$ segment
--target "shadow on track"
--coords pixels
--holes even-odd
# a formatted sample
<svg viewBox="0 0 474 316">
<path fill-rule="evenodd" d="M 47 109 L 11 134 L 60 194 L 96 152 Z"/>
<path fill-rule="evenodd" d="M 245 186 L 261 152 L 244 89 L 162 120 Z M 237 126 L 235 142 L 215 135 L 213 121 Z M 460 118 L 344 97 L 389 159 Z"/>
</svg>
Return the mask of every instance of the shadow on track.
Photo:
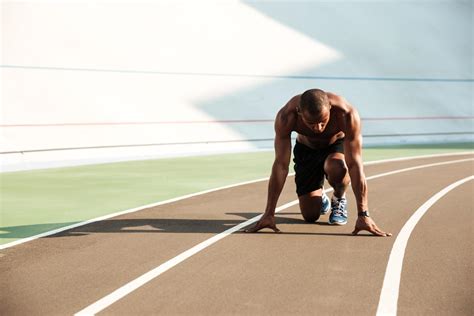
<svg viewBox="0 0 474 316">
<path fill-rule="evenodd" d="M 69 237 L 77 237 L 91 234 L 108 233 L 203 233 L 217 234 L 243 222 L 238 217 L 248 220 L 262 213 L 232 212 L 234 213 L 225 213 L 231 218 L 227 219 L 162 219 L 158 218 L 146 219 L 111 219 L 85 225 L 78 227 L 49 236 L 46 238 Z M 324 226 L 328 225 L 327 222 L 320 220 L 315 223 L 308 223 L 303 220 L 293 216 L 299 216 L 299 212 L 284 212 L 277 214 L 276 219 L 277 225 L 304 225 L 308 226 L 308 230 L 304 232 L 295 232 L 283 231 L 282 235 L 312 235 L 335 236 L 351 236 L 351 233 L 338 233 L 318 232 L 317 225 Z M 5 227 L 0 228 L 0 238 L 23 238 L 32 235 L 32 231 L 37 234 L 56 228 L 66 226 L 75 223 L 52 223 L 45 224 Z M 272 234 L 274 233 L 264 230 L 258 234 Z M 244 232 L 238 231 L 239 234 Z"/>
</svg>

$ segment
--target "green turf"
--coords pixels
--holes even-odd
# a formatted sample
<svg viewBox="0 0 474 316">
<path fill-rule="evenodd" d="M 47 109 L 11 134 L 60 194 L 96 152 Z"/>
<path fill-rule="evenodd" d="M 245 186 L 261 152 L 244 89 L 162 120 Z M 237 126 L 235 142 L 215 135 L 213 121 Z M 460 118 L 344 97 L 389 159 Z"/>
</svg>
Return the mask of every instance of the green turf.
<svg viewBox="0 0 474 316">
<path fill-rule="evenodd" d="M 0 174 L 0 245 L 5 243 L 103 215 L 200 191 L 240 182 L 269 176 L 273 159 L 273 152 L 261 152 L 138 161 L 40 170 L 4 173 Z M 438 153 L 473 150 L 473 142 L 464 144 L 409 146 L 364 149 L 364 160 L 368 161 L 391 158 Z"/>
</svg>

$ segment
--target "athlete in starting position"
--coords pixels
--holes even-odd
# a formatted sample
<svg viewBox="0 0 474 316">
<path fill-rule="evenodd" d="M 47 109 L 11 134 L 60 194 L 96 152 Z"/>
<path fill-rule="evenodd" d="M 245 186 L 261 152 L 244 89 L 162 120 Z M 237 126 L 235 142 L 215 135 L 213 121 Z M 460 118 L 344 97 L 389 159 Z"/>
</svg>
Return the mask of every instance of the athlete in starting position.
<svg viewBox="0 0 474 316">
<path fill-rule="evenodd" d="M 296 189 L 303 218 L 308 222 L 314 222 L 319 219 L 320 215 L 331 211 L 329 218 L 329 224 L 338 225 L 345 225 L 347 221 L 347 202 L 345 193 L 350 182 L 357 201 L 358 216 L 353 234 L 357 234 L 360 230 L 366 230 L 377 236 L 392 236 L 377 227 L 375 223 L 369 215 L 368 209 L 367 186 L 361 155 L 362 149 L 362 139 L 360 118 L 356 109 L 343 98 L 337 95 L 317 89 L 312 89 L 292 98 L 278 113 L 275 120 L 275 158 L 269 182 L 267 204 L 264 214 L 254 227 L 250 228 L 246 232 L 256 232 L 264 228 L 269 228 L 277 232 L 281 231 L 276 227 L 274 218 L 276 205 L 288 174 L 291 155 L 291 135 L 292 131 L 298 132 L 294 149 L 294 162 Z M 331 202 L 323 191 L 325 176 L 334 190 Z"/>
</svg>

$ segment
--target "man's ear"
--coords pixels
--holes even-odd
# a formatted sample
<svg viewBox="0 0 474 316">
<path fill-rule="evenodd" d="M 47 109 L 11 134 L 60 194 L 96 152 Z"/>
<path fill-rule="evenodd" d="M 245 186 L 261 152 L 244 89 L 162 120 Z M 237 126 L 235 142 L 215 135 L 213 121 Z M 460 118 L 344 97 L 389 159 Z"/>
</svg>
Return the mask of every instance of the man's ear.
<svg viewBox="0 0 474 316">
<path fill-rule="evenodd" d="M 301 110 L 299 106 L 296 107 L 297 113 L 299 115 L 301 115 Z"/>
</svg>

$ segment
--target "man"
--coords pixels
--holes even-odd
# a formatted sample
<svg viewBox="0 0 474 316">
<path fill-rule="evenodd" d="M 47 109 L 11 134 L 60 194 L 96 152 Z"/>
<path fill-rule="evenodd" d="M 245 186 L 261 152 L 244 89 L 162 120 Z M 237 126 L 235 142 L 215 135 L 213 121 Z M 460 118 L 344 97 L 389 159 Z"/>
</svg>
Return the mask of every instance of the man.
<svg viewBox="0 0 474 316">
<path fill-rule="evenodd" d="M 276 226 L 274 217 L 276 205 L 284 185 L 288 172 L 291 155 L 291 135 L 292 131 L 298 132 L 294 149 L 295 179 L 300 208 L 303 218 L 309 222 L 314 222 L 319 219 L 321 214 L 326 214 L 331 209 L 329 224 L 338 225 L 343 225 L 347 223 L 347 216 L 345 192 L 350 182 L 356 198 L 358 215 L 353 235 L 364 229 L 378 236 L 391 236 L 391 234 L 380 230 L 370 216 L 368 210 L 367 185 L 363 168 L 361 153 L 362 149 L 362 139 L 360 118 L 356 109 L 343 98 L 337 95 L 317 89 L 312 89 L 292 98 L 278 113 L 275 120 L 275 158 L 269 182 L 267 204 L 265 211 L 258 223 L 246 232 L 256 232 L 264 228 L 269 228 L 276 232 L 281 232 Z M 331 202 L 323 192 L 323 186 L 325 176 L 334 190 Z"/>
</svg>

